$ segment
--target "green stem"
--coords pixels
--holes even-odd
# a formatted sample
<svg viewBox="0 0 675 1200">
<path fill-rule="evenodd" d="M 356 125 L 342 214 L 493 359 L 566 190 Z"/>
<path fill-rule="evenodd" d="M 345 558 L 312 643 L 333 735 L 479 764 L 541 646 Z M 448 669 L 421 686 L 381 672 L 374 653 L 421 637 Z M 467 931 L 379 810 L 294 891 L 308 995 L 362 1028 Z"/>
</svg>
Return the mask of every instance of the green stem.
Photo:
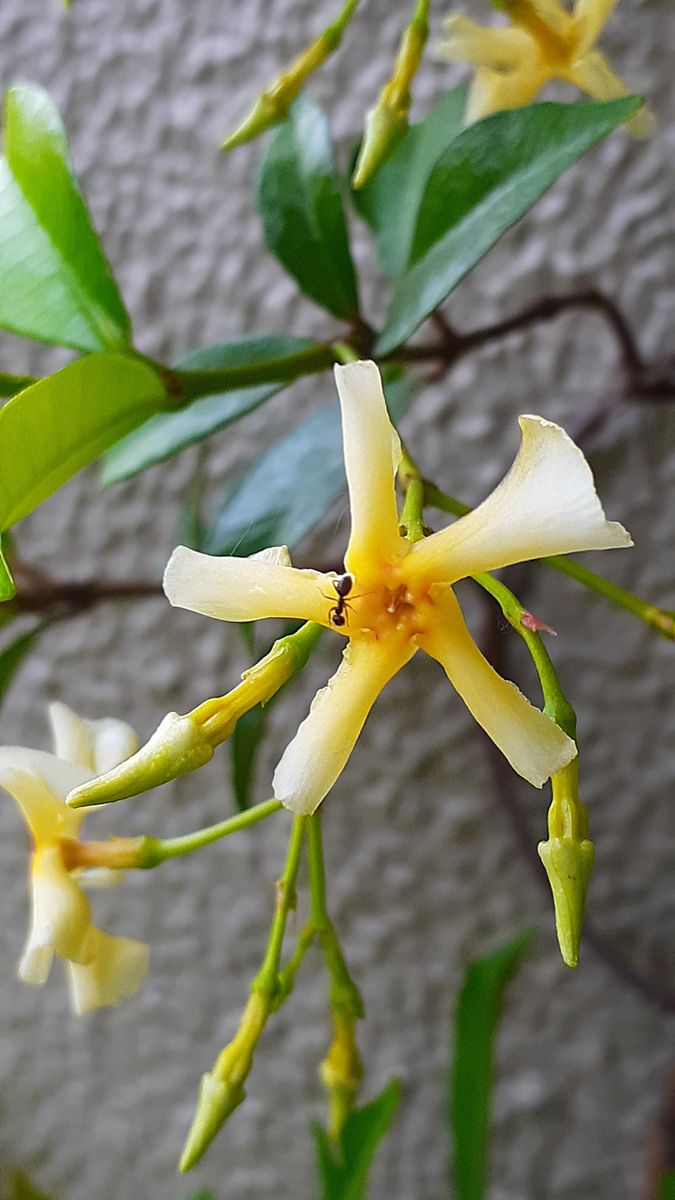
<svg viewBox="0 0 675 1200">
<path fill-rule="evenodd" d="M 138 866 L 145 869 L 150 869 L 170 859 L 185 855 L 259 822 L 283 807 L 277 799 L 269 799 L 227 819 L 189 834 L 167 839 L 143 838 L 141 842 Z"/>
<path fill-rule="evenodd" d="M 423 520 L 423 511 L 425 500 L 425 483 L 414 461 L 405 446 L 401 442 L 401 459 L 399 467 L 398 476 L 404 490 L 404 503 L 400 513 L 399 519 L 403 535 L 412 543 L 422 540 L 426 535 L 426 529 Z"/>
<path fill-rule="evenodd" d="M 262 363 L 208 370 L 194 370 L 174 368 L 171 372 L 177 383 L 179 396 L 178 405 L 186 404 L 200 397 L 238 388 L 264 383 L 289 382 L 303 376 L 319 373 L 332 365 L 336 360 L 333 348 L 327 344 L 317 344 L 278 359 L 270 360 Z"/>
<path fill-rule="evenodd" d="M 664 610 L 615 584 L 564 555 L 554 555 L 537 561 L 576 580 L 584 586 L 607 599 L 613 604 L 637 617 L 662 636 L 670 640 L 675 640 L 675 611 Z M 443 492 L 433 484 L 425 481 L 425 504 L 458 517 L 473 511 L 470 507 Z"/>
<path fill-rule="evenodd" d="M 323 951 L 330 980 L 330 1002 L 334 1010 L 359 1019 L 364 1015 L 363 1002 L 358 988 L 351 977 L 334 927 L 327 910 L 325 872 L 322 843 L 321 816 L 318 812 L 307 818 L 307 847 L 311 901 L 310 920 Z"/>
<path fill-rule="evenodd" d="M 279 969 L 281 953 L 287 917 L 296 900 L 296 882 L 306 823 L 309 818 L 298 816 L 294 818 L 283 874 L 277 884 L 277 902 L 266 951 L 261 968 L 251 984 L 251 993 L 257 993 L 263 996 L 271 1005 L 277 993 L 279 985 Z"/>
<path fill-rule="evenodd" d="M 299 935 L 295 949 L 286 964 L 279 973 L 277 990 L 273 1004 L 273 1011 L 277 1010 L 288 997 L 294 988 L 297 975 L 307 952 L 316 937 L 316 930 L 312 922 L 308 922 Z"/>
</svg>

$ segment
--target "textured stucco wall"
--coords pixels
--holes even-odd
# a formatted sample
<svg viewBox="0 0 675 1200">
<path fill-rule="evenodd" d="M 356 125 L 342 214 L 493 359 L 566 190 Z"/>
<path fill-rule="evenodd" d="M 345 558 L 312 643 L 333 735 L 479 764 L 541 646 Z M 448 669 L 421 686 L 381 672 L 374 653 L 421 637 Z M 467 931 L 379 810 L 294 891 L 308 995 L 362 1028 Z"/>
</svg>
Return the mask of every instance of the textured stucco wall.
<svg viewBox="0 0 675 1200">
<path fill-rule="evenodd" d="M 512 991 L 499 1051 L 493 1200 L 617 1200 L 636 1197 L 668 1055 L 668 1022 L 586 951 L 581 971 L 569 972 L 558 961 L 548 907 L 530 879 L 498 807 L 479 735 L 433 665 L 419 658 L 387 690 L 325 812 L 332 907 L 369 1010 L 362 1034 L 369 1095 L 397 1071 L 406 1085 L 403 1113 L 377 1167 L 372 1196 L 435 1200 L 444 1193 L 443 1077 L 450 996 L 465 958 L 531 923 L 542 927 L 537 947 Z M 59 1200 L 180 1200 L 200 1185 L 213 1185 L 220 1200 L 313 1199 L 309 1120 L 323 1111 L 314 1069 L 325 1048 L 324 983 L 318 958 L 311 957 L 297 993 L 273 1021 L 259 1050 L 246 1102 L 190 1183 L 176 1179 L 174 1166 L 201 1075 L 231 1032 L 261 954 L 287 823 L 281 819 L 96 898 L 102 925 L 152 942 L 152 972 L 143 994 L 125 1006 L 79 1021 L 70 1014 L 59 968 L 45 991 L 30 992 L 13 979 L 26 919 L 24 832 L 8 801 L 2 808 L 0 1162 L 21 1163 Z M 321 7 L 306 0 L 252 0 L 244 6 L 213 0 L 76 0 L 70 15 L 54 0 L 0 5 L 0 79 L 31 78 L 51 88 L 66 118 L 78 170 L 145 350 L 168 357 L 246 329 L 326 333 L 333 327 L 300 298 L 262 247 L 251 202 L 257 149 L 219 157 L 214 148 L 260 85 L 305 41 Z M 615 293 L 651 356 L 668 352 L 672 317 L 673 112 L 670 96 L 672 9 L 667 0 L 623 0 L 605 45 L 628 78 L 650 95 L 661 129 L 648 146 L 616 135 L 562 181 L 461 286 L 449 310 L 459 326 L 495 318 L 543 292 L 595 282 Z M 554 652 L 579 713 L 584 749 L 583 786 L 599 851 L 589 906 L 597 922 L 642 966 L 665 968 L 669 916 L 667 817 L 675 778 L 672 715 L 673 648 L 561 579 L 542 575 L 530 601 L 559 632 Z M 60 626 L 20 673 L 2 717 L 2 742 L 45 745 L 44 703 L 58 696 L 86 715 L 125 714 L 145 737 L 169 707 L 180 711 L 229 686 L 247 663 L 238 637 L 223 627 L 151 600 L 134 608 L 110 607 Z M 534 411 L 572 424 L 616 379 L 616 353 L 600 321 L 583 314 L 511 339 L 465 361 L 444 385 L 426 393 L 407 435 L 427 472 L 473 503 L 480 498 L 512 459 L 518 411 Z M 26 557 L 66 576 L 157 577 L 176 537 L 180 498 L 195 462 L 193 451 L 100 498 L 94 470 L 82 474 L 25 523 L 20 541 Z M 631 528 L 638 548 L 602 563 L 614 578 L 674 608 L 675 411 L 653 407 L 625 412 L 596 440 L 594 462 L 609 513 Z M 405 5 L 370 0 L 312 93 L 329 104 L 342 145 L 384 77 Z M 229 809 L 224 753 L 203 775 L 119 808 L 109 822 L 120 832 L 188 830 Z M 285 393 L 214 445 L 208 465 L 215 486 L 290 422 L 332 393 L 329 378 Z M 265 797 L 272 765 L 338 652 L 326 644 L 274 717 L 257 789 Z M 60 357 L 3 336 L 3 369 L 45 369 Z M 342 505 L 305 547 L 307 561 L 340 551 L 346 532 Z M 452 76 L 447 67 L 427 66 L 417 88 L 419 113 Z M 543 830 L 546 796 L 522 785 L 518 791 L 538 837 Z"/>
</svg>

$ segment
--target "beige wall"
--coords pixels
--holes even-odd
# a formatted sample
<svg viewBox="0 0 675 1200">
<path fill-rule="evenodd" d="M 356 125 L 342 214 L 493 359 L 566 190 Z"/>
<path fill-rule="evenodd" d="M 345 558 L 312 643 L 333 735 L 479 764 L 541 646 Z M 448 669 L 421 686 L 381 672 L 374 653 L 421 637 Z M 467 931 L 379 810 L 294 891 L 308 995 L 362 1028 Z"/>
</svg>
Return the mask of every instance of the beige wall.
<svg viewBox="0 0 675 1200">
<path fill-rule="evenodd" d="M 397 1071 L 406 1086 L 403 1113 L 378 1167 L 372 1200 L 436 1200 L 444 1194 L 443 1084 L 450 1000 L 465 958 L 534 923 L 542 929 L 535 950 L 513 990 L 499 1051 L 493 1200 L 619 1200 L 636 1198 L 668 1056 L 666 1018 L 620 982 L 588 950 L 578 973 L 564 969 L 556 952 L 549 906 L 533 884 L 496 798 L 481 739 L 432 664 L 417 659 L 384 695 L 344 776 L 325 806 L 332 905 L 369 1010 L 362 1036 L 369 1095 Z M 24 832 L 8 801 L 2 806 L 0 1157 L 23 1163 L 58 1200 L 181 1200 L 199 1185 L 212 1184 L 220 1200 L 314 1199 L 308 1122 L 323 1112 L 314 1069 L 327 1044 L 320 961 L 311 955 L 297 993 L 272 1023 L 258 1054 L 247 1101 L 189 1184 L 173 1173 L 201 1074 L 231 1033 L 261 951 L 287 824 L 283 818 L 96 899 L 102 923 L 152 943 L 152 973 L 143 994 L 120 1009 L 79 1020 L 70 1015 L 58 966 L 47 990 L 31 993 L 13 979 L 26 921 Z M 221 0 L 76 0 L 69 15 L 56 0 L 5 0 L 0 7 L 1 84 L 25 77 L 49 86 L 63 110 L 84 187 L 146 352 L 167 356 L 247 330 L 330 333 L 333 327 L 298 297 L 275 263 L 264 255 L 251 199 L 258 147 L 219 157 L 214 148 L 264 82 L 315 29 L 317 5 L 308 0 L 226 3 Z M 616 295 L 651 357 L 671 353 L 673 164 L 671 77 L 672 11 L 667 0 L 623 0 L 606 36 L 606 50 L 659 114 L 659 134 L 645 146 L 618 133 L 563 180 L 461 286 L 449 310 L 460 327 L 500 317 L 535 296 L 595 282 Z M 580 716 L 584 790 L 599 851 L 589 904 L 596 923 L 642 968 L 665 971 L 672 900 L 667 884 L 667 820 L 675 779 L 672 715 L 674 645 L 650 637 L 638 624 L 543 572 L 529 599 L 560 634 L 552 649 Z M 183 710 L 232 684 L 247 661 L 235 631 L 169 608 L 162 600 L 102 609 L 57 628 L 22 671 L 2 715 L 2 742 L 45 745 L 44 703 L 58 696 L 86 715 L 124 714 L 146 737 L 167 709 Z M 515 414 L 534 411 L 571 425 L 617 380 L 616 353 L 601 321 L 583 314 L 513 338 L 465 361 L 444 384 L 425 394 L 406 434 L 427 472 L 470 502 L 478 500 L 508 464 L 516 444 Z M 20 545 L 28 558 L 65 577 L 157 578 L 176 537 L 180 499 L 196 460 L 192 452 L 100 497 L 94 469 L 77 478 L 23 525 Z M 607 512 L 634 532 L 636 550 L 596 561 L 615 579 L 674 608 L 675 410 L 644 407 L 617 415 L 593 446 Z M 342 148 L 385 75 L 405 5 L 370 0 L 312 91 L 330 107 Z M 225 752 L 203 775 L 117 809 L 109 824 L 119 832 L 188 830 L 230 811 Z M 333 391 L 329 378 L 288 391 L 213 445 L 209 461 L 214 497 L 235 467 Z M 259 778 L 258 798 L 267 795 L 271 768 L 337 651 L 324 645 L 286 702 L 277 706 Z M 59 358 L 7 337 L 2 340 L 2 369 L 45 368 Z M 345 539 L 342 505 L 305 548 L 307 560 L 338 552 Z M 427 66 L 417 87 L 418 113 L 454 77 L 446 66 Z M 515 785 L 537 839 L 544 831 L 546 794 Z"/>
</svg>

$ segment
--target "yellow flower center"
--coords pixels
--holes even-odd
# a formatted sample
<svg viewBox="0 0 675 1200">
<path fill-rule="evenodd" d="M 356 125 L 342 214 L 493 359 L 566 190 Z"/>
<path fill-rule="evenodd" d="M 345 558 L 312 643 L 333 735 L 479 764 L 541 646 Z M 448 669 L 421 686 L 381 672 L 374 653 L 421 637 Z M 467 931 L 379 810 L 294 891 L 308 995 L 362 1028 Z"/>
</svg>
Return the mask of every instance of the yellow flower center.
<svg viewBox="0 0 675 1200">
<path fill-rule="evenodd" d="M 408 640 L 427 629 L 434 606 L 427 587 L 411 589 L 406 582 L 404 570 L 401 562 L 382 564 L 376 575 L 366 578 L 345 574 L 334 581 L 336 596 L 329 612 L 330 626 L 349 637 L 372 634 L 378 641 L 391 638 Z"/>
</svg>

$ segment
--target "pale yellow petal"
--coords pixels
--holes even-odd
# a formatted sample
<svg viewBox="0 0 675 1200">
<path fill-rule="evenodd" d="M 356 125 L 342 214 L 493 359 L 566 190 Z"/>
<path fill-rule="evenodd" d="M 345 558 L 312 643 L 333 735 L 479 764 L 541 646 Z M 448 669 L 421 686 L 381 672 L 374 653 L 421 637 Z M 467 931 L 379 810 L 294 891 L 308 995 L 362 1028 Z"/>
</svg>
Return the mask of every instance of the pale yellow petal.
<svg viewBox="0 0 675 1200">
<path fill-rule="evenodd" d="M 613 71 L 604 55 L 596 51 L 582 57 L 567 74 L 567 79 L 596 100 L 603 101 L 618 99 L 628 94 L 630 90 L 624 81 Z M 644 107 L 625 123 L 633 136 L 646 137 L 651 135 L 655 128 L 655 118 L 648 108 Z"/>
<path fill-rule="evenodd" d="M 48 842 L 60 837 L 77 838 L 83 814 L 73 813 L 64 803 L 65 795 L 73 788 L 80 786 L 91 778 L 91 773 L 84 768 L 64 761 L 46 752 L 15 747 L 3 747 L 0 751 L 0 786 L 11 795 L 18 805 L 36 843 Z"/>
<path fill-rule="evenodd" d="M 453 15 L 444 22 L 444 38 L 438 45 L 435 52 L 437 58 L 470 63 L 500 71 L 511 70 L 524 64 L 532 56 L 533 42 L 531 36 L 524 31 L 513 27 L 490 28 L 481 25 L 463 15 Z"/>
<path fill-rule="evenodd" d="M 134 753 L 138 746 L 138 740 L 134 731 L 127 723 L 115 718 L 106 718 L 90 720 L 82 718 L 61 702 L 53 702 L 48 709 L 54 744 L 54 752 L 58 757 L 81 765 L 95 774 L 99 774 L 112 768 Z"/>
<path fill-rule="evenodd" d="M 344 564 L 348 571 L 363 579 L 373 562 L 393 561 L 402 551 L 402 540 L 399 533 L 395 487 L 395 477 L 400 459 L 400 441 L 388 415 L 380 373 L 375 363 L 366 360 L 335 367 L 335 376 L 341 405 L 345 466 L 349 490 L 351 513 L 351 532 Z"/>
<path fill-rule="evenodd" d="M 375 700 L 388 681 L 414 654 L 416 647 L 412 641 L 392 643 L 385 639 L 352 639 L 345 649 L 341 665 L 326 687 L 320 690 L 315 697 L 308 716 L 302 723 L 278 764 L 273 779 L 274 796 L 295 814 L 308 814 L 314 812 L 336 781 L 345 766 Z"/>
<path fill-rule="evenodd" d="M 568 35 L 571 24 L 571 16 L 564 6 L 557 0 L 504 0 L 503 6 L 510 15 L 514 22 L 533 32 L 537 32 L 537 21 L 541 21 L 549 32 L 558 38 L 564 38 Z"/>
<path fill-rule="evenodd" d="M 537 787 L 541 787 L 548 777 L 568 764 L 577 754 L 575 743 L 546 715 L 531 704 L 515 685 L 498 675 L 480 652 L 467 628 L 454 594 L 449 589 L 438 602 L 439 620 L 429 633 L 419 637 L 419 646 L 442 664 L 450 681 L 462 698 L 475 719 L 505 756 L 515 771 Z"/>
<path fill-rule="evenodd" d="M 80 963 L 90 962 L 92 954 L 90 939 L 92 928 L 92 914 L 89 902 L 78 885 L 70 876 L 65 867 L 60 847 L 55 845 L 38 849 L 33 857 L 31 876 L 33 915 L 33 929 L 28 942 L 34 947 L 49 945 L 58 956 Z"/>
<path fill-rule="evenodd" d="M 308 620 L 328 624 L 328 611 L 335 602 L 331 576 L 308 570 L 301 570 L 261 558 L 213 557 L 179 545 L 174 551 L 167 565 L 164 576 L 164 591 L 172 605 L 226 621 L 239 622 L 275 617 Z"/>
<path fill-rule="evenodd" d="M 573 38 L 579 53 L 585 53 L 593 47 L 619 0 L 576 0 L 572 24 Z"/>
<path fill-rule="evenodd" d="M 527 560 L 576 551 L 624 547 L 632 544 L 631 537 L 619 523 L 607 521 L 595 489 L 591 471 L 581 451 L 559 426 L 536 416 L 520 417 L 522 440 L 518 454 L 508 474 L 482 504 L 454 524 L 414 545 L 404 565 L 406 576 L 411 583 L 453 582 L 466 576 Z"/>
<path fill-rule="evenodd" d="M 503 73 L 498 72 L 486 67 L 479 67 L 474 74 L 469 90 L 465 119 L 465 124 L 469 125 L 491 114 L 527 105 L 535 98 L 545 80 L 534 68 Z"/>
<path fill-rule="evenodd" d="M 69 964 L 69 970 L 73 1008 L 80 1015 L 101 1007 L 114 1005 L 133 995 L 137 991 L 147 974 L 149 959 L 149 948 L 144 943 L 128 938 L 113 936 L 94 928 L 92 940 L 93 958 L 85 965 Z"/>
</svg>

